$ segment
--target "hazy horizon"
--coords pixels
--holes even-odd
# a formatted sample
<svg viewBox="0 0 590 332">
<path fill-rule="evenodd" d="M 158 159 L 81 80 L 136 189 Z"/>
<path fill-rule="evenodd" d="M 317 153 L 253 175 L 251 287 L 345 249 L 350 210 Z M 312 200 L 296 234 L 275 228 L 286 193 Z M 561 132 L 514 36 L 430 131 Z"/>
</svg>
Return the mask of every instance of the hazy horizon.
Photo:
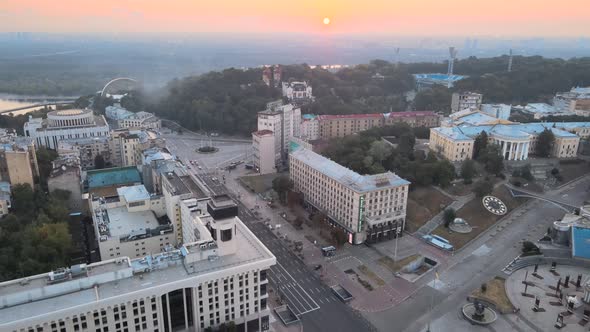
<svg viewBox="0 0 590 332">
<path fill-rule="evenodd" d="M 554 1 L 544 0 L 522 0 L 509 2 L 461 0 L 440 1 L 436 0 L 402 1 L 390 0 L 345 1 L 329 0 L 323 1 L 301 0 L 295 4 L 270 0 L 255 0 L 251 1 L 231 0 L 218 1 L 172 0 L 164 2 L 159 0 L 87 0 L 82 2 L 75 0 L 62 0 L 58 2 L 45 0 L 4 0 L 0 5 L 0 32 L 33 32 L 118 35 L 199 34 L 223 33 L 228 34 L 270 34 L 293 33 L 323 36 L 336 35 L 358 36 L 369 35 L 384 35 L 422 37 L 430 36 L 435 37 L 464 36 L 468 34 L 475 37 L 564 37 L 577 38 L 590 36 L 587 21 L 587 13 L 590 9 L 590 5 L 587 0 L 562 0 L 557 7 Z M 330 25 L 322 23 L 325 17 L 330 18 Z"/>
</svg>

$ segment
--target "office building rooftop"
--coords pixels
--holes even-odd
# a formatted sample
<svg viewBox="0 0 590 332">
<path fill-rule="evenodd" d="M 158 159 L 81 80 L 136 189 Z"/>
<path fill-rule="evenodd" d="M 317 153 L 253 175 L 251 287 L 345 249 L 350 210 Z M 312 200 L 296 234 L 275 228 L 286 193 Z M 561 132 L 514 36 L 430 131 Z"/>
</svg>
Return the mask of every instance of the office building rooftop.
<svg viewBox="0 0 590 332">
<path fill-rule="evenodd" d="M 320 172 L 355 191 L 360 192 L 364 192 L 381 189 L 385 187 L 407 185 L 411 183 L 391 172 L 389 172 L 373 175 L 361 175 L 335 162 L 308 149 L 300 148 L 290 154 L 292 157 L 301 161 Z"/>
<path fill-rule="evenodd" d="M 184 245 L 180 249 L 131 260 L 125 257 L 94 263 L 87 266 L 74 266 L 69 269 L 56 271 L 0 283 L 0 325 L 50 314 L 56 311 L 92 304 L 97 301 L 124 299 L 130 294 L 149 287 L 156 287 L 191 278 L 201 277 L 205 278 L 222 270 L 248 266 L 257 263 L 267 263 L 271 265 L 275 263 L 275 257 L 247 228 L 239 219 L 235 218 L 236 235 L 234 239 L 239 250 L 229 255 L 214 257 L 216 252 L 215 243 L 193 243 Z"/>
</svg>

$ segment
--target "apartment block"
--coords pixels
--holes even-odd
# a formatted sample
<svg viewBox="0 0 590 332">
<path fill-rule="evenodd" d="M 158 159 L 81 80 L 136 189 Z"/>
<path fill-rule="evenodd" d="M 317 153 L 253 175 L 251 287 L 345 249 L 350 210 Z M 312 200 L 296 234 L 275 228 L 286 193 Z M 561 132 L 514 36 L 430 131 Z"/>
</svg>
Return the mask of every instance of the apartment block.
<svg viewBox="0 0 590 332">
<path fill-rule="evenodd" d="M 370 243 L 402 235 L 405 224 L 409 182 L 390 172 L 373 175 L 361 175 L 334 162 L 310 150 L 304 148 L 300 148 L 290 153 L 290 177 L 294 184 L 294 190 L 303 194 L 305 203 L 313 209 L 325 214 L 331 223 L 337 226 L 348 235 L 348 242 L 352 244 L 359 244 L 366 241 Z"/>
<path fill-rule="evenodd" d="M 452 113 L 464 110 L 465 109 L 479 109 L 482 103 L 483 95 L 478 93 L 470 92 L 457 92 L 453 93 L 451 103 L 451 109 Z"/>
</svg>

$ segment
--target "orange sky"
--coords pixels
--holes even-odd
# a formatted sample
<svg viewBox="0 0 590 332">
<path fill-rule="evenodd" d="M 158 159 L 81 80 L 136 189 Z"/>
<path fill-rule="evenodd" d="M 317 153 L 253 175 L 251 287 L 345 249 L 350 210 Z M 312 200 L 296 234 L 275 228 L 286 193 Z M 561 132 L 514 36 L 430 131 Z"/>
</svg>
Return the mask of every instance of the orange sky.
<svg viewBox="0 0 590 332">
<path fill-rule="evenodd" d="M 66 32 L 75 33 L 97 32 L 106 33 L 167 32 L 248 32 L 357 33 L 377 33 L 401 35 L 464 35 L 519 36 L 590 36 L 590 0 L 395 0 L 196 0 L 0 0 L 0 31 Z M 327 27 L 322 24 L 323 17 L 330 17 L 332 24 Z"/>
</svg>

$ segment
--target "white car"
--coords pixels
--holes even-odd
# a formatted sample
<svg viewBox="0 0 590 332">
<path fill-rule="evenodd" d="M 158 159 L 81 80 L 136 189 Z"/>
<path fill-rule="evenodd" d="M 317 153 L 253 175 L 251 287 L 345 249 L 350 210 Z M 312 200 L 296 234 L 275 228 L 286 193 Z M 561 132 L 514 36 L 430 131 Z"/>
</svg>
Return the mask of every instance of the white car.
<svg viewBox="0 0 590 332">
<path fill-rule="evenodd" d="M 202 167 L 200 166 L 197 167 L 199 168 L 197 169 L 202 170 Z"/>
</svg>

